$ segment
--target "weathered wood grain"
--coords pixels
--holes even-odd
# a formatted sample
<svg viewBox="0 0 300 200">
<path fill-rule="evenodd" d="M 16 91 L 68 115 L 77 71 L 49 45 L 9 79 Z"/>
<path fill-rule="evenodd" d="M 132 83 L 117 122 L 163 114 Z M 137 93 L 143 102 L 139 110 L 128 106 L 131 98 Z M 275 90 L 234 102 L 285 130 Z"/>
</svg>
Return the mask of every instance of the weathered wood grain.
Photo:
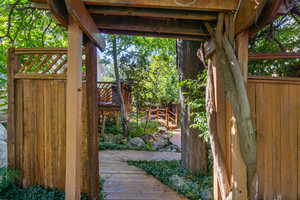
<svg viewBox="0 0 300 200">
<path fill-rule="evenodd" d="M 180 0 L 163 0 L 165 1 L 157 0 L 104 0 L 83 0 L 84 3 L 88 5 L 114 6 L 138 7 L 155 8 L 179 9 L 192 10 L 203 10 L 218 11 L 235 10 L 236 8 L 237 1 L 235 0 Z"/>
<path fill-rule="evenodd" d="M 76 22 L 69 22 L 68 30 L 69 34 L 68 65 L 67 77 L 66 98 L 66 165 L 66 184 L 65 188 L 66 194 L 66 200 L 80 200 L 81 184 L 81 166 L 82 136 L 81 132 L 82 122 L 81 110 L 82 104 L 82 71 L 81 67 L 82 63 L 82 46 L 83 34 L 79 26 Z"/>
<path fill-rule="evenodd" d="M 86 49 L 86 95 L 85 95 L 87 107 L 87 137 L 88 155 L 89 181 L 88 186 L 89 184 L 89 192 L 93 198 L 98 199 L 99 189 L 98 184 L 99 186 L 99 171 L 98 148 L 98 105 L 97 82 L 97 61 L 96 46 L 92 42 L 88 42 L 85 49 Z"/>
</svg>

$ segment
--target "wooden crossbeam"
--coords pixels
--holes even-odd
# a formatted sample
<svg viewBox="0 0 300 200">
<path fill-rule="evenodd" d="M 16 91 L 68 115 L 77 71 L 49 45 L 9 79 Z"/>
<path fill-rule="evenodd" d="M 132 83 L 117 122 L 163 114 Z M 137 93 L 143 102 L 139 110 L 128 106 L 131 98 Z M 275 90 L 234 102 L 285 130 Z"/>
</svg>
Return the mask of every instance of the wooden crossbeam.
<svg viewBox="0 0 300 200">
<path fill-rule="evenodd" d="M 65 3 L 65 1 L 61 0 L 37 0 L 40 1 L 46 1 L 46 4 L 47 2 L 49 8 L 53 15 L 59 23 L 65 27 L 67 27 L 68 21 L 68 15 Z M 30 0 L 33 1 L 38 1 L 36 0 Z"/>
<path fill-rule="evenodd" d="M 200 21 L 190 20 L 164 20 L 148 18 L 140 17 L 125 17 L 98 15 L 93 15 L 94 20 L 96 21 L 97 27 L 101 30 L 118 30 L 132 32 L 145 32 L 162 34 L 179 35 L 184 35 L 205 36 L 209 36 L 206 30 L 203 25 Z"/>
<path fill-rule="evenodd" d="M 104 39 L 100 36 L 99 31 L 96 26 L 95 23 L 92 18 L 85 6 L 81 0 L 65 0 L 68 11 L 69 17 L 72 17 L 75 21 L 89 38 L 92 42 L 93 42 L 103 51 L 105 47 L 105 43 Z"/>
<path fill-rule="evenodd" d="M 231 11 L 236 9 L 237 0 L 182 0 L 129 0 L 83 0 L 84 3 L 88 5 L 114 6 L 136 7 L 157 8 L 177 9 L 194 10 L 199 10 L 222 11 Z"/>
<path fill-rule="evenodd" d="M 148 37 L 152 37 L 169 38 L 179 39 L 188 40 L 204 41 L 208 40 L 208 36 L 204 36 L 187 35 L 173 34 L 158 33 L 150 32 L 132 31 L 115 30 L 103 29 L 99 30 L 103 33 L 109 34 L 126 35 L 141 36 Z"/>
<path fill-rule="evenodd" d="M 212 21 L 216 21 L 217 19 L 217 14 L 213 12 L 207 12 L 191 11 L 179 10 L 163 9 L 159 9 L 139 8 L 117 7 L 97 6 L 89 6 L 88 11 L 92 14 L 114 15 L 119 16 L 135 16 L 148 17 L 174 19 L 188 19 L 193 20 Z"/>
<path fill-rule="evenodd" d="M 250 61 L 257 60 L 265 60 L 282 59 L 299 59 L 300 57 L 300 53 L 294 52 L 283 52 L 279 53 L 253 53 L 249 54 L 249 59 Z"/>
</svg>

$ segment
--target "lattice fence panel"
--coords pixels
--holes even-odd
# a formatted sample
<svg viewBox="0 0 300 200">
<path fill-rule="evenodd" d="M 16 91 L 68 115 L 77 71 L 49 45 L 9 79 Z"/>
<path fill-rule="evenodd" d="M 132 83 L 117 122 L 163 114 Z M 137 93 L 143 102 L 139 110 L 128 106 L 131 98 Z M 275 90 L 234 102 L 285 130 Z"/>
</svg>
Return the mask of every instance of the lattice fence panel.
<svg viewBox="0 0 300 200">
<path fill-rule="evenodd" d="M 98 82 L 97 84 L 97 88 L 99 97 L 99 101 L 102 103 L 111 103 L 112 101 L 112 83 L 106 82 Z"/>
<path fill-rule="evenodd" d="M 48 49 L 48 50 L 28 52 L 24 51 L 24 52 L 19 54 L 20 66 L 18 73 L 26 73 L 47 74 L 65 74 L 67 71 L 67 50 L 57 50 L 57 51 L 50 49 Z M 83 54 L 83 64 L 81 65 L 85 66 L 85 57 Z"/>
</svg>

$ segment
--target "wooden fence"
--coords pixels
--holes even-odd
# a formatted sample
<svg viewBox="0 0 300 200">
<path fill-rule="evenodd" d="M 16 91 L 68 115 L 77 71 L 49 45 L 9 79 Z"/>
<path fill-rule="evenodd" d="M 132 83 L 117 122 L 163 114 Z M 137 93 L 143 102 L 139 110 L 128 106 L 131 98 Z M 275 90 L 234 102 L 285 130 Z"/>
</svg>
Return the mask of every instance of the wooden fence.
<svg viewBox="0 0 300 200">
<path fill-rule="evenodd" d="M 300 97 L 300 79 L 290 78 L 250 77 L 248 83 L 248 93 L 251 106 L 251 111 L 257 134 L 257 169 L 259 181 L 258 187 L 259 191 L 258 198 L 266 200 L 273 199 L 286 199 L 293 200 L 300 199 Z M 223 99 L 223 104 L 219 104 L 218 125 L 218 131 L 222 146 L 225 151 L 225 158 L 227 163 L 227 167 L 232 178 L 231 180 L 238 181 L 237 173 L 244 169 L 242 166 L 238 165 L 237 158 L 233 149 L 236 141 L 232 130 L 233 122 L 231 109 L 229 104 L 222 95 L 219 99 Z M 215 189 L 215 198 L 216 200 L 219 192 Z M 215 179 L 215 187 L 217 183 Z"/>
<path fill-rule="evenodd" d="M 9 105 L 8 128 L 8 147 L 9 167 L 15 169 L 19 169 L 21 173 L 23 186 L 27 186 L 35 184 L 52 187 L 56 187 L 64 191 L 65 184 L 66 164 L 66 57 L 67 49 L 11 49 L 9 53 Z M 91 149 L 98 152 L 98 147 L 94 146 L 90 148 L 89 138 L 87 124 L 87 114 L 86 91 L 85 84 L 83 84 L 83 106 L 82 113 L 77 113 L 82 115 L 83 121 L 82 133 L 83 137 L 82 145 L 83 149 L 81 153 L 82 157 L 82 192 L 90 194 L 90 189 L 99 185 L 91 185 L 92 182 L 98 182 L 91 179 L 99 179 L 99 174 L 98 166 L 91 166 L 90 159 L 98 160 L 98 156 L 92 156 Z"/>
</svg>

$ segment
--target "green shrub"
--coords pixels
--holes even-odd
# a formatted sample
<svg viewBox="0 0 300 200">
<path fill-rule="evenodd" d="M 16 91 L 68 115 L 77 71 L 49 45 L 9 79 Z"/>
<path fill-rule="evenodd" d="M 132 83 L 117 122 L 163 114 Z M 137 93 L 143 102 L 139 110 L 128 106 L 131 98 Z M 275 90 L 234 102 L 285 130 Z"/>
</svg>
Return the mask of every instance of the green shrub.
<svg viewBox="0 0 300 200">
<path fill-rule="evenodd" d="M 212 191 L 213 186 L 212 175 L 203 175 L 201 174 L 197 175 L 193 175 L 186 170 L 181 167 L 180 161 L 128 161 L 128 165 L 133 165 L 144 170 L 149 174 L 155 177 L 163 183 L 167 185 L 175 190 L 180 194 L 192 200 L 201 200 L 201 192 L 205 189 Z M 185 187 L 177 187 L 170 182 L 170 178 L 174 175 L 184 178 L 187 182 Z"/>
<path fill-rule="evenodd" d="M 107 134 L 112 134 L 116 135 L 121 134 L 123 133 L 122 128 L 117 126 L 116 121 L 112 120 L 107 120 L 105 123 L 105 128 L 104 132 Z"/>
<path fill-rule="evenodd" d="M 128 127 L 129 137 L 132 138 L 136 137 L 140 137 L 147 134 L 151 134 L 156 132 L 159 125 L 160 125 L 159 122 L 155 121 L 149 121 L 148 123 L 144 122 L 141 123 L 131 122 L 128 123 Z M 115 121 L 113 120 L 107 120 L 105 126 L 105 134 L 112 134 L 116 135 L 119 134 L 123 134 L 122 128 L 117 126 Z"/>
<path fill-rule="evenodd" d="M 156 121 L 149 121 L 148 123 L 144 122 L 137 124 L 139 123 L 134 122 L 130 122 L 128 126 L 129 130 L 129 133 L 130 137 L 140 137 L 147 134 L 152 134 L 156 132 L 158 127 L 160 126 L 160 123 Z"/>
<path fill-rule="evenodd" d="M 0 168 L 0 200 L 64 200 L 65 196 L 64 192 L 54 188 L 48 188 L 40 186 L 33 186 L 26 188 L 22 188 L 19 182 L 17 182 L 17 178 L 19 174 L 17 171 L 9 170 L 5 168 Z M 81 197 L 81 200 L 88 200 L 92 198 L 89 198 L 84 193 Z M 105 200 L 104 195 L 102 191 L 100 190 L 99 196 L 101 200 Z M 102 188 L 103 183 L 104 179 L 101 179 L 100 188 Z"/>
<path fill-rule="evenodd" d="M 145 151 L 155 151 L 150 144 L 146 144 L 146 146 L 144 147 L 132 147 L 128 145 L 124 144 L 116 144 L 108 142 L 100 142 L 99 145 L 99 149 L 100 151 L 107 150 L 128 150 Z"/>
</svg>

